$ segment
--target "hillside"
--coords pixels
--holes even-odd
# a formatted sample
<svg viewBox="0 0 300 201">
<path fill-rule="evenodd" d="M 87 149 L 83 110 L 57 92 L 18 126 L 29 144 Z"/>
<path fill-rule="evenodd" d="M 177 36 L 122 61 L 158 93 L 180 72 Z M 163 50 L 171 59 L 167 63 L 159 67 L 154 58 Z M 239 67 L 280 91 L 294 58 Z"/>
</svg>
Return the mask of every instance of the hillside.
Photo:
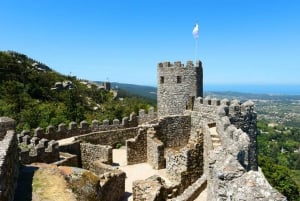
<svg viewBox="0 0 300 201">
<path fill-rule="evenodd" d="M 56 72 L 46 65 L 20 53 L 9 51 L 1 51 L 0 54 L 0 116 L 8 116 L 17 120 L 17 130 L 28 129 L 39 127 L 46 127 L 50 124 L 56 126 L 61 123 L 68 123 L 72 121 L 79 122 L 83 120 L 90 122 L 94 119 L 101 121 L 105 119 L 112 120 L 116 118 L 120 119 L 125 116 L 127 116 L 133 111 L 138 112 L 139 109 L 146 109 L 150 107 L 149 101 L 131 96 L 124 96 L 122 100 L 114 99 L 113 94 L 109 91 L 104 90 L 96 84 L 80 80 L 73 76 L 66 76 Z"/>
<path fill-rule="evenodd" d="M 127 93 L 127 95 L 142 97 L 153 101 L 156 102 L 157 96 L 157 88 L 155 87 L 142 85 L 130 84 L 114 82 L 112 82 L 111 85 L 111 87 L 117 90 L 122 94 Z M 103 83 L 100 81 L 96 81 L 96 83 Z"/>
</svg>

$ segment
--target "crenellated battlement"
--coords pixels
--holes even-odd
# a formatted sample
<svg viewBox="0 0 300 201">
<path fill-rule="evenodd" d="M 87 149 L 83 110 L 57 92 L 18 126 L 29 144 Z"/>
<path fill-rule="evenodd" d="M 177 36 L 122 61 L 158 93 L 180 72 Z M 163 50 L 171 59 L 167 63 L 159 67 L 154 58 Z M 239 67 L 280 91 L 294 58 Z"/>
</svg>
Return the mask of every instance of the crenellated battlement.
<svg viewBox="0 0 300 201">
<path fill-rule="evenodd" d="M 21 147 L 20 156 L 20 160 L 22 164 L 29 164 L 35 162 L 51 163 L 59 160 L 59 146 L 58 142 L 54 140 L 50 140 L 50 141 L 44 138 L 42 139 L 35 137 L 34 137 L 29 140 L 28 141 L 29 137 L 27 134 L 26 136 L 24 136 L 20 144 L 19 143 L 19 147 Z"/>
<path fill-rule="evenodd" d="M 191 67 L 202 67 L 202 64 L 200 60 L 196 61 L 195 63 L 192 61 L 187 61 L 185 66 L 181 61 L 177 61 L 173 63 L 172 63 L 168 61 L 158 63 L 158 66 L 156 66 L 160 68 L 165 67 L 188 67 L 186 68 Z"/>
<path fill-rule="evenodd" d="M 109 120 L 105 120 L 101 123 L 97 120 L 93 120 L 91 124 L 86 121 L 81 121 L 79 125 L 75 122 L 70 122 L 68 126 L 63 123 L 59 124 L 57 128 L 51 125 L 44 129 L 39 127 L 33 130 L 32 132 L 27 130 L 23 130 L 18 136 L 19 142 L 28 141 L 31 137 L 33 132 L 33 136 L 41 139 L 44 138 L 50 140 L 58 140 L 62 139 L 81 135 L 99 131 L 105 131 L 121 129 L 127 128 L 136 127 L 140 124 L 154 120 L 157 118 L 157 114 L 152 106 L 147 113 L 142 108 L 139 112 L 139 117 L 134 112 L 128 117 L 124 117 L 120 123 L 120 119 L 114 119 L 111 123 Z"/>
</svg>

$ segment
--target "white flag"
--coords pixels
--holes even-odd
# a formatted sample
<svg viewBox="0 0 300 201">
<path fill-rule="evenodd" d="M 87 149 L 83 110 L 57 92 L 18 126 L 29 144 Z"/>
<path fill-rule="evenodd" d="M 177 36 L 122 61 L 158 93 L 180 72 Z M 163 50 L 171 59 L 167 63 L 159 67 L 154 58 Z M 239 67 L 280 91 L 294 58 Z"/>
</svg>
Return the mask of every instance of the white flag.
<svg viewBox="0 0 300 201">
<path fill-rule="evenodd" d="M 192 34 L 194 38 L 198 38 L 199 36 L 199 28 L 197 23 L 196 23 L 193 29 Z"/>
</svg>

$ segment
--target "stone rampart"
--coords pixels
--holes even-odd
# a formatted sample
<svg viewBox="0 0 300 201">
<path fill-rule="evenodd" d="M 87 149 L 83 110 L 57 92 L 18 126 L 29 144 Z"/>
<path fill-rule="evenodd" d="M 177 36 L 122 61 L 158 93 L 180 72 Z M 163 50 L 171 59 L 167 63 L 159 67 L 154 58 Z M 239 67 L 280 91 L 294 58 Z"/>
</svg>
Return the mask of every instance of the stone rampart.
<svg viewBox="0 0 300 201">
<path fill-rule="evenodd" d="M 218 147 L 211 149 L 211 147 L 205 146 L 210 150 L 207 150 L 207 158 L 205 168 L 207 168 L 206 175 L 207 173 L 208 183 L 207 194 L 210 195 L 211 200 L 274 200 L 285 200 L 287 199 L 269 185 L 261 172 L 251 170 L 255 163 L 249 155 L 251 155 L 251 143 L 249 133 L 244 132 L 239 125 L 247 124 L 248 115 L 254 115 L 252 121 L 256 121 L 252 103 L 248 102 L 243 105 L 236 101 L 232 101 L 232 102 L 221 105 L 218 109 L 216 121 L 216 130 L 221 143 Z M 211 135 L 208 128 L 206 127 L 204 134 L 207 135 Z M 210 140 L 208 136 L 205 136 L 206 141 Z"/>
<path fill-rule="evenodd" d="M 164 147 L 164 146 L 163 142 L 158 139 L 156 135 L 156 131 L 152 128 L 149 128 L 147 132 L 147 163 L 151 165 L 154 169 L 161 169 L 165 168 Z"/>
<path fill-rule="evenodd" d="M 208 97 L 204 98 L 199 97 L 195 100 L 193 108 L 194 114 L 195 116 L 193 117 L 194 121 L 197 119 L 203 121 L 204 121 L 207 123 L 214 123 L 216 120 L 218 106 L 220 106 L 221 102 L 220 100 L 216 99 L 212 99 Z M 193 123 L 196 125 L 198 122 Z"/>
<path fill-rule="evenodd" d="M 116 130 L 105 131 L 93 132 L 88 134 L 75 137 L 76 140 L 85 141 L 93 144 L 108 145 L 112 146 L 113 147 L 119 143 L 125 145 L 127 139 L 134 138 L 138 133 L 138 127 L 133 127 L 131 128 L 122 129 Z"/>
<path fill-rule="evenodd" d="M 196 181 L 203 173 L 203 165 L 204 167 L 203 158 L 203 135 L 199 135 L 199 138 L 196 140 L 191 140 L 185 147 L 180 149 L 181 150 L 168 149 L 166 159 L 166 166 L 168 178 L 172 181 L 176 183 L 180 183 L 180 193 L 190 185 Z"/>
<path fill-rule="evenodd" d="M 125 172 L 123 172 L 119 170 L 113 170 L 115 171 L 108 172 L 101 175 L 100 176 L 100 189 L 101 201 L 121 201 L 125 194 L 125 182 L 126 176 Z"/>
<path fill-rule="evenodd" d="M 20 162 L 23 164 L 28 164 L 36 162 L 51 163 L 58 161 L 59 161 L 59 147 L 58 142 L 57 142 L 53 140 L 50 141 L 46 139 L 40 139 L 36 137 L 32 137 L 30 141 L 30 144 L 27 144 L 27 142 L 23 142 L 19 144 L 20 149 L 21 147 L 20 156 Z"/>
<path fill-rule="evenodd" d="M 147 132 L 146 128 L 140 128 L 136 137 L 131 139 L 128 139 L 126 142 L 127 154 L 127 165 L 137 164 L 139 163 L 143 163 L 147 161 Z"/>
<path fill-rule="evenodd" d="M 60 159 L 59 161 L 52 163 L 58 166 L 65 166 L 80 167 L 79 164 L 78 160 L 78 156 L 77 155 L 69 154 L 71 153 L 60 152 Z"/>
<path fill-rule="evenodd" d="M 155 120 L 157 117 L 157 113 L 155 112 L 152 106 L 147 113 L 142 108 L 139 112 L 139 117 L 134 112 L 128 117 L 124 117 L 121 122 L 117 119 L 115 119 L 110 123 L 109 120 L 105 120 L 101 123 L 97 120 L 93 120 L 91 124 L 89 124 L 85 121 L 80 122 L 79 127 L 76 122 L 70 122 L 68 126 L 63 123 L 59 124 L 57 129 L 51 125 L 46 128 L 46 131 L 42 128 L 39 127 L 33 130 L 33 132 L 31 135 L 31 131 L 25 130 L 18 134 L 18 138 L 21 142 L 24 136 L 32 136 L 37 137 L 41 139 L 44 138 L 50 140 L 58 140 L 71 137 L 87 134 L 93 132 L 114 130 L 127 128 L 136 127 L 141 124 Z M 1 137 L 1 127 L 0 129 L 0 139 Z"/>
<path fill-rule="evenodd" d="M 60 145 L 59 146 L 59 152 L 63 152 L 71 154 L 76 156 L 77 158 L 77 163 L 79 165 L 75 167 L 82 167 L 81 157 L 80 142 L 81 141 L 74 141 L 66 144 Z"/>
<path fill-rule="evenodd" d="M 82 164 L 82 168 L 89 170 L 90 170 L 90 166 L 91 162 L 98 160 L 99 160 L 104 163 L 112 165 L 112 147 L 107 145 L 98 145 L 87 143 L 80 143 L 81 157 Z"/>
<path fill-rule="evenodd" d="M 198 180 L 191 185 L 180 195 L 174 198 L 170 199 L 167 200 L 170 201 L 193 201 L 199 196 L 202 191 L 206 189 L 207 185 L 206 175 L 202 175 Z"/>
<path fill-rule="evenodd" d="M 98 131 L 106 131 L 126 128 L 131 127 L 136 127 L 138 124 L 138 119 L 137 117 L 133 112 L 130 116 L 130 118 L 126 117 L 123 118 L 121 124 L 118 119 L 113 120 L 112 124 L 110 124 L 109 120 L 104 120 L 101 125 L 98 120 L 93 120 L 91 125 L 90 125 L 85 121 L 80 122 L 80 123 L 79 127 L 76 122 L 70 122 L 67 128 L 67 125 L 63 123 L 59 124 L 57 130 L 56 128 L 52 126 L 48 126 L 46 130 L 46 133 L 43 128 L 37 127 L 39 128 L 34 129 L 33 135 L 34 137 L 43 138 L 51 140 L 57 140 L 85 134 Z M 31 136 L 31 135 L 30 131 L 26 131 L 24 130 L 18 135 L 19 139 L 25 136 L 26 135 Z"/>
<path fill-rule="evenodd" d="M 116 168 L 111 165 L 110 165 L 104 163 L 100 160 L 98 160 L 90 162 L 89 166 L 89 170 L 93 172 L 98 175 L 104 174 L 105 173 L 110 172 L 116 169 Z"/>
<path fill-rule="evenodd" d="M 144 109 L 139 110 L 138 120 L 138 124 L 140 125 L 145 123 L 150 122 L 156 119 L 157 119 L 157 112 L 155 112 L 153 107 L 150 107 L 148 111 L 148 113 L 146 113 Z"/>
<path fill-rule="evenodd" d="M 17 134 L 14 132 L 15 128 L 15 120 L 5 117 L 0 117 L 0 131 L 1 135 L 0 144 L 0 201 L 11 201 L 14 197 L 14 193 L 18 176 L 19 159 L 18 158 L 18 149 Z"/>
<path fill-rule="evenodd" d="M 156 136 L 159 140 L 163 142 L 165 147 L 168 148 L 180 148 L 185 146 L 188 142 L 190 136 L 191 126 L 191 117 L 188 115 L 177 115 L 175 116 L 169 116 L 159 119 L 157 124 L 153 125 L 153 127 L 156 132 Z"/>
</svg>

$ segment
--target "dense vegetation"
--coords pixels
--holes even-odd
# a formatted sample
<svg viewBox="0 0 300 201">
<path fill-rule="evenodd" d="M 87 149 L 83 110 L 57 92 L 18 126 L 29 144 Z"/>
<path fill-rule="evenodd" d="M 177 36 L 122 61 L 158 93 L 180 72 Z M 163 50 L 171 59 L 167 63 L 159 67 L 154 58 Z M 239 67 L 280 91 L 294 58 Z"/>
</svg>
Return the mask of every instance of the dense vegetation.
<svg viewBox="0 0 300 201">
<path fill-rule="evenodd" d="M 300 129 L 293 127 L 288 127 L 281 125 L 271 125 L 264 121 L 261 121 L 257 123 L 259 131 L 258 139 L 259 161 L 259 165 L 262 169 L 266 177 L 272 186 L 278 190 L 288 198 L 288 200 L 295 201 L 300 201 Z"/>
<path fill-rule="evenodd" d="M 82 82 L 74 77 L 62 75 L 52 70 L 47 66 L 30 58 L 22 54 L 14 52 L 0 52 L 0 116 L 8 116 L 17 120 L 17 130 L 30 129 L 40 126 L 46 128 L 49 124 L 56 126 L 60 123 L 68 123 L 71 121 L 79 122 L 83 120 L 90 122 L 94 119 L 101 121 L 105 119 L 112 120 L 116 118 L 120 119 L 125 116 L 129 116 L 132 111 L 137 113 L 140 108 L 147 109 L 150 107 L 150 102 L 144 99 L 131 96 L 128 94 L 121 99 L 115 97 L 112 92 L 101 89 L 95 84 Z M 56 82 L 63 82 L 66 81 L 71 81 L 73 87 L 63 90 L 53 90 Z"/>
</svg>

